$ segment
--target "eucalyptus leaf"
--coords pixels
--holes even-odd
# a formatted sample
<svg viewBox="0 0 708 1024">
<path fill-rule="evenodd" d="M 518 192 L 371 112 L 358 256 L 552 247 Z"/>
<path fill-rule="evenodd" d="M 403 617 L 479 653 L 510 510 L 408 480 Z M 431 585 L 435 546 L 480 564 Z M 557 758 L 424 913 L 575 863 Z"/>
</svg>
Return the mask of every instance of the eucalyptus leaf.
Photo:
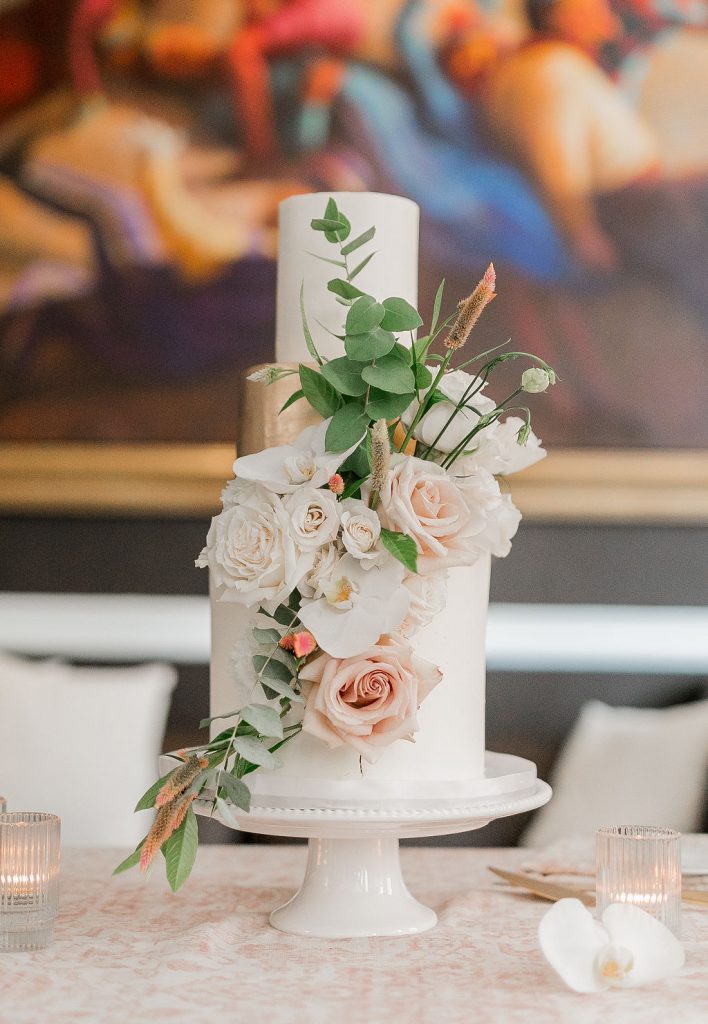
<svg viewBox="0 0 708 1024">
<path fill-rule="evenodd" d="M 383 329 L 395 332 L 414 330 L 421 325 L 423 321 L 416 309 L 403 298 L 391 297 L 384 300 L 385 315 L 380 323 Z"/>
<path fill-rule="evenodd" d="M 198 845 L 198 829 L 194 809 L 190 806 L 181 825 L 163 845 L 162 850 L 165 857 L 167 878 L 171 888 L 176 892 L 184 883 L 190 874 L 195 861 Z"/>
<path fill-rule="evenodd" d="M 335 453 L 345 451 L 357 443 L 364 435 L 368 426 L 368 417 L 360 403 L 350 402 L 337 410 L 334 414 L 326 432 L 325 439 L 326 450 Z"/>
<path fill-rule="evenodd" d="M 346 263 L 342 260 L 337 260 L 322 256 L 316 253 L 310 252 L 308 250 L 307 254 L 322 261 L 335 266 L 339 268 L 346 269 Z"/>
<path fill-rule="evenodd" d="M 229 773 L 222 771 L 219 776 L 219 786 L 224 789 L 230 801 L 236 806 L 247 812 L 250 810 L 251 794 L 247 785 L 241 780 L 236 778 Z"/>
<path fill-rule="evenodd" d="M 353 362 L 348 357 L 344 356 L 331 360 L 322 367 L 322 374 L 340 394 L 358 397 L 365 393 L 367 385 L 361 376 L 362 364 Z"/>
<path fill-rule="evenodd" d="M 334 198 L 330 196 L 327 203 L 324 214 L 324 219 L 334 220 L 338 221 L 340 218 L 340 213 Z"/>
<path fill-rule="evenodd" d="M 300 295 L 300 306 L 302 327 L 307 349 L 309 353 L 316 362 L 321 366 L 323 361 L 317 350 L 308 325 L 304 301 L 304 279 L 301 284 Z"/>
<path fill-rule="evenodd" d="M 255 669 L 260 678 L 279 680 L 290 683 L 292 676 L 290 668 L 281 661 L 272 656 L 254 655 L 252 661 Z"/>
<path fill-rule="evenodd" d="M 351 224 L 344 214 L 340 212 L 338 216 L 338 223 L 336 228 L 329 228 L 324 231 L 325 238 L 331 243 L 344 241 L 349 235 L 351 230 Z"/>
<path fill-rule="evenodd" d="M 366 333 L 380 324 L 385 314 L 385 308 L 369 295 L 361 295 L 352 305 L 347 315 L 346 322 L 346 335 L 354 335 Z"/>
<path fill-rule="evenodd" d="M 309 404 L 324 418 L 331 416 L 337 408 L 339 403 L 339 397 L 333 387 L 320 373 L 304 364 L 300 364 L 299 372 L 302 389 Z"/>
<path fill-rule="evenodd" d="M 376 230 L 375 226 L 372 226 L 341 249 L 342 256 L 347 256 L 368 242 L 374 237 Z"/>
<path fill-rule="evenodd" d="M 265 744 L 253 737 L 239 737 L 234 742 L 234 749 L 247 761 L 251 764 L 268 769 L 274 769 L 281 766 L 281 760 L 273 754 L 271 752 Z"/>
<path fill-rule="evenodd" d="M 261 704 L 250 704 L 241 709 L 241 719 L 254 727 L 261 736 L 277 739 L 283 738 L 283 723 L 278 713 L 272 706 Z"/>
<path fill-rule="evenodd" d="M 442 279 L 435 296 L 429 335 L 432 336 L 435 332 L 439 318 L 443 295 L 445 284 L 445 279 Z"/>
<path fill-rule="evenodd" d="M 223 823 L 237 830 L 241 828 L 241 826 L 235 814 L 234 814 L 232 805 L 220 797 L 216 796 L 216 806 Z"/>
<path fill-rule="evenodd" d="M 350 282 L 367 266 L 370 261 L 376 254 L 376 252 L 372 252 L 366 257 L 350 272 L 348 276 Z"/>
<path fill-rule="evenodd" d="M 362 443 L 356 448 L 340 467 L 340 472 L 352 472 L 358 477 L 368 477 L 370 470 L 370 460 L 366 443 Z"/>
<path fill-rule="evenodd" d="M 405 534 L 392 531 L 382 528 L 380 538 L 383 545 L 389 552 L 402 563 L 409 572 L 417 573 L 417 546 L 413 538 Z"/>
<path fill-rule="evenodd" d="M 382 358 L 374 365 L 365 366 L 362 371 L 362 377 L 367 383 L 384 391 L 396 394 L 407 394 L 415 390 L 415 378 L 411 369 L 397 356 L 393 354 Z"/>
<path fill-rule="evenodd" d="M 252 629 L 252 634 L 257 643 L 271 646 L 279 644 L 281 637 L 280 632 L 274 628 L 268 628 L 266 629 L 257 627 Z"/>
<path fill-rule="evenodd" d="M 296 610 L 286 605 L 282 604 L 277 606 L 272 613 L 259 609 L 262 612 L 272 618 L 281 625 L 290 627 L 293 624 L 296 617 Z"/>
<path fill-rule="evenodd" d="M 363 334 L 348 334 L 345 338 L 345 351 L 350 360 L 367 363 L 387 355 L 393 348 L 395 344 L 395 337 L 392 333 L 384 331 L 379 327 L 375 327 Z"/>
<path fill-rule="evenodd" d="M 366 294 L 346 280 L 337 278 L 329 281 L 327 285 L 328 290 L 343 299 L 348 300 L 352 300 Z"/>
<path fill-rule="evenodd" d="M 373 420 L 382 419 L 390 420 L 399 417 L 415 398 L 415 393 L 403 394 L 390 394 L 372 387 L 369 394 L 369 400 L 366 406 L 367 415 Z"/>
<path fill-rule="evenodd" d="M 422 363 L 417 363 L 414 371 L 416 387 L 419 389 L 423 389 L 429 387 L 432 382 L 433 378 L 432 374 L 428 368 Z"/>
<path fill-rule="evenodd" d="M 276 696 L 280 696 L 285 697 L 293 703 L 304 704 L 305 702 L 304 698 L 294 690 L 290 684 L 280 680 L 270 678 L 266 681 L 262 680 L 261 685 L 265 694 L 268 699 L 272 699 Z"/>
<path fill-rule="evenodd" d="M 336 232 L 342 229 L 344 226 L 343 222 L 338 218 L 331 217 L 329 218 L 317 218 L 312 220 L 310 225 L 313 230 L 323 232 Z"/>
<path fill-rule="evenodd" d="M 298 401 L 305 398 L 305 393 L 302 389 L 298 389 L 284 402 L 279 411 L 280 414 Z"/>
</svg>

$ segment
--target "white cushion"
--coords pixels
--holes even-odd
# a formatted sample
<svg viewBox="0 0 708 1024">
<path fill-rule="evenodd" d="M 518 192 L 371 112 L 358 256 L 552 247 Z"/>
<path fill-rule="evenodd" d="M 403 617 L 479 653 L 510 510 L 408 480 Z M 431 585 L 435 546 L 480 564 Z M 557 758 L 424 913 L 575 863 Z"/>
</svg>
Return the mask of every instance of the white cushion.
<svg viewBox="0 0 708 1024">
<path fill-rule="evenodd" d="M 535 847 L 548 845 L 565 836 L 592 831 L 603 825 L 624 824 L 650 824 L 676 828 L 684 832 L 695 832 L 699 826 L 705 795 L 706 773 L 708 769 L 708 700 L 661 709 L 614 707 L 595 701 L 584 705 L 559 757 L 550 780 L 554 793 L 552 800 L 537 813 L 522 838 L 522 844 Z"/>
<path fill-rule="evenodd" d="M 0 653 L 0 792 L 6 797 L 9 810 L 32 810 L 56 812 L 62 819 L 62 842 L 69 845 L 134 847 L 150 825 L 147 814 L 133 815 L 135 803 L 157 776 L 158 762 L 176 671 L 167 665 L 150 664 L 126 668 L 76 667 L 54 661 L 33 662 Z"/>
</svg>

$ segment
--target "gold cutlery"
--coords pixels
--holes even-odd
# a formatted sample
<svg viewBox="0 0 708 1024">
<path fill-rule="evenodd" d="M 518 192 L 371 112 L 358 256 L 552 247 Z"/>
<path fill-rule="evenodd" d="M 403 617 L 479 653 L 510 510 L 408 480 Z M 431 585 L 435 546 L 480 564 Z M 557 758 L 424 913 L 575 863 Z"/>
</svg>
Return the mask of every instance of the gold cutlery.
<svg viewBox="0 0 708 1024">
<path fill-rule="evenodd" d="M 556 901 L 563 898 L 577 898 L 586 906 L 595 906 L 595 895 L 591 890 L 573 887 L 533 877 L 525 874 L 512 872 L 490 866 L 487 869 L 514 886 L 522 888 L 534 894 L 550 901 Z M 708 891 L 682 889 L 682 897 L 683 901 L 708 907 Z"/>
</svg>

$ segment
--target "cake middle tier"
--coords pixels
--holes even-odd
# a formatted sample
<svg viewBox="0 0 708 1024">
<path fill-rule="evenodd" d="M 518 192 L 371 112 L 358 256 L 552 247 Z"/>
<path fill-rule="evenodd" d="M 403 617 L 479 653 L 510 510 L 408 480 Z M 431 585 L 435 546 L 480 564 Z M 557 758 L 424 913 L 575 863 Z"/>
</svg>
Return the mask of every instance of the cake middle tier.
<svg viewBox="0 0 708 1024">
<path fill-rule="evenodd" d="M 278 751 L 284 766 L 274 771 L 259 770 L 247 777 L 255 805 L 278 798 L 363 800 L 368 799 L 453 799 L 464 795 L 469 784 L 483 777 L 485 737 L 485 637 L 489 587 L 490 557 L 483 553 L 473 566 L 450 569 L 446 608 L 409 640 L 417 654 L 438 666 L 444 677 L 426 699 L 418 711 L 418 729 L 412 741 L 399 739 L 384 749 L 375 764 L 360 759 L 359 753 L 347 745 L 332 748 L 303 731 Z M 245 695 L 238 679 L 238 658 L 232 659 L 234 645 L 241 644 L 254 623 L 255 611 L 218 599 L 212 587 L 211 603 L 212 619 L 211 715 L 219 715 L 238 707 Z M 215 733 L 227 724 L 222 721 L 214 724 Z"/>
</svg>

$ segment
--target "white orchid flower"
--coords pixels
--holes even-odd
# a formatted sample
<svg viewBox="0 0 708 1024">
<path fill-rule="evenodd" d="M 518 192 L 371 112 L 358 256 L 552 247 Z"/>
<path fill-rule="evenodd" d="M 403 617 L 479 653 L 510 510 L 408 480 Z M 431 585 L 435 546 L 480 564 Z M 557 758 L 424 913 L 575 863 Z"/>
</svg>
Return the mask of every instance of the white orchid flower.
<svg viewBox="0 0 708 1024">
<path fill-rule="evenodd" d="M 381 635 L 395 631 L 406 616 L 410 600 L 410 592 L 401 585 L 405 571 L 401 563 L 391 558 L 379 566 L 363 567 L 361 561 L 347 553 L 335 564 L 329 580 L 319 582 L 323 597 L 313 600 L 304 599 L 299 612 L 300 621 L 315 637 L 321 649 L 335 658 L 347 658 L 358 654 L 377 642 Z"/>
<path fill-rule="evenodd" d="M 575 991 L 583 993 L 599 992 L 612 987 L 635 987 L 653 982 L 677 973 L 684 966 L 685 956 L 682 945 L 664 924 L 636 905 L 615 903 L 606 908 L 599 924 L 579 899 L 560 899 L 544 916 L 539 927 L 539 941 L 545 957 L 566 984 Z"/>
<path fill-rule="evenodd" d="M 325 445 L 325 436 L 331 417 L 318 424 L 304 429 L 292 444 L 268 448 L 258 453 L 239 457 L 233 463 L 233 471 L 238 478 L 255 482 L 278 494 L 292 493 L 302 484 L 317 488 L 324 486 L 361 441 L 361 437 L 350 449 L 340 453 L 327 452 Z"/>
</svg>

